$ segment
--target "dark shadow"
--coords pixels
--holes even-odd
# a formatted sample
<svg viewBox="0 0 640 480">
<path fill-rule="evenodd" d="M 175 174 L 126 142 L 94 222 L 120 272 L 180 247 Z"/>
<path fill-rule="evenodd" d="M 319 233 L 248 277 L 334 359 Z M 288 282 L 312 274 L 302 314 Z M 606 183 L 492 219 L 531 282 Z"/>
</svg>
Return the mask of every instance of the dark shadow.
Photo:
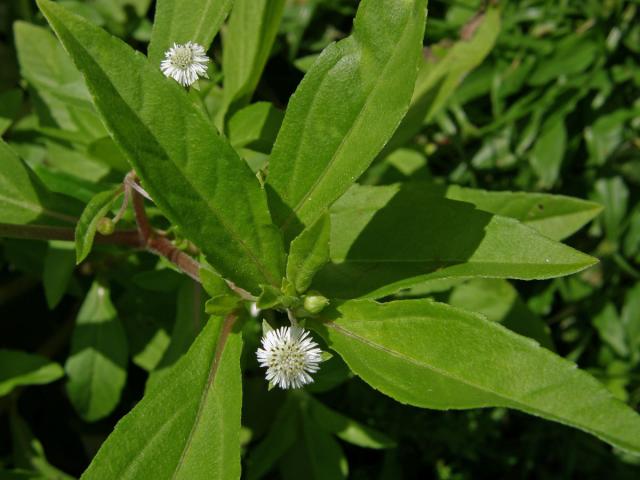
<svg viewBox="0 0 640 480">
<path fill-rule="evenodd" d="M 159 336 L 169 336 L 172 331 L 176 316 L 175 304 L 173 292 L 153 292 L 140 289 L 131 289 L 118 299 L 116 307 L 121 316 L 121 320 L 128 340 L 130 357 L 135 359 L 138 355 L 143 355 L 154 349 L 154 340 Z"/>
<path fill-rule="evenodd" d="M 271 108 L 268 112 L 267 116 L 262 125 L 258 139 L 248 144 L 247 147 L 266 154 L 269 154 L 274 144 L 284 118 L 284 112 L 275 108 Z"/>
<path fill-rule="evenodd" d="M 305 228 L 291 207 L 285 203 L 278 193 L 267 183 L 265 187 L 267 195 L 269 209 L 272 217 L 273 223 L 281 228 L 283 234 L 285 249 L 288 250 L 290 242 Z"/>
<path fill-rule="evenodd" d="M 501 321 L 502 325 L 519 334 L 533 339 L 537 341 L 544 347 L 555 352 L 556 350 L 551 337 L 549 329 L 542 319 L 533 313 L 518 295 L 514 300 L 510 309 Z"/>
<path fill-rule="evenodd" d="M 486 227 L 494 215 L 476 209 L 473 204 L 444 198 L 447 188 L 427 183 L 413 183 L 400 186 L 380 187 L 378 191 L 366 186 L 351 197 L 349 202 L 339 203 L 332 214 L 332 257 L 337 261 L 320 272 L 314 286 L 327 295 L 343 298 L 353 298 L 376 290 L 383 286 L 414 277 L 427 275 L 450 266 L 466 262 L 476 250 L 484 237 Z M 385 201 L 381 196 L 389 195 L 387 202 L 377 210 L 367 206 L 370 202 L 356 202 L 353 198 L 368 191 L 378 193 L 377 198 L 370 200 L 379 204 Z"/>
</svg>

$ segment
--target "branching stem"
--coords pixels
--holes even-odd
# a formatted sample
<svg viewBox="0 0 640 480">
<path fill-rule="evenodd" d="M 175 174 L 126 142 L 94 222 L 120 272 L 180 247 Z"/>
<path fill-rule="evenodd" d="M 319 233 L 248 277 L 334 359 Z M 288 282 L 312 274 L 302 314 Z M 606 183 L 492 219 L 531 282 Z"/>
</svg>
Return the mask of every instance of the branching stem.
<svg viewBox="0 0 640 480">
<path fill-rule="evenodd" d="M 144 200 L 142 194 L 134 187 L 131 196 L 135 217 L 142 243 L 146 249 L 158 255 L 163 256 L 173 263 L 182 271 L 196 281 L 200 283 L 200 264 L 189 255 L 179 249 L 168 239 L 156 233 L 149 222 L 144 206 Z"/>
<path fill-rule="evenodd" d="M 132 205 L 138 230 L 117 230 L 111 235 L 96 235 L 94 242 L 100 244 L 120 245 L 138 249 L 145 249 L 155 254 L 166 258 L 183 272 L 196 281 L 200 283 L 200 264 L 187 253 L 178 248 L 162 233 L 153 228 L 147 216 L 144 205 L 144 198 L 150 199 L 149 195 L 137 182 L 135 171 L 127 174 L 123 182 L 124 194 L 124 202 L 113 222 L 120 220 L 128 204 Z M 39 225 L 17 225 L 0 223 L 0 237 L 28 239 L 74 241 L 75 237 L 74 229 L 67 227 L 58 227 Z M 256 301 L 256 297 L 230 280 L 225 280 L 230 289 L 244 300 Z"/>
</svg>

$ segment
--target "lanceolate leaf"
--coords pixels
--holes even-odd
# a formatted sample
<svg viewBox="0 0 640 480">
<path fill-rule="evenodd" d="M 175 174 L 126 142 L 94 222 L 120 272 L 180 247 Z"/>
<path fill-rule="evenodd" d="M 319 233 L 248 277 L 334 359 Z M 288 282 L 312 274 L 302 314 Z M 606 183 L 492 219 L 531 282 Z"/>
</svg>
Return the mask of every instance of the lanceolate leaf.
<svg viewBox="0 0 640 480">
<path fill-rule="evenodd" d="M 122 187 L 117 187 L 110 190 L 101 192 L 94 196 L 85 208 L 78 221 L 75 231 L 76 263 L 82 262 L 90 252 L 99 222 L 110 210 L 115 202 L 122 192 Z"/>
<path fill-rule="evenodd" d="M 162 378 L 170 374 L 170 367 L 182 357 L 187 351 L 205 323 L 204 304 L 203 300 L 206 296 L 200 284 L 189 278 L 184 278 L 178 292 L 176 303 L 176 316 L 171 335 L 170 342 L 159 363 L 150 374 L 146 386 L 147 391 L 162 385 Z"/>
<path fill-rule="evenodd" d="M 542 131 L 535 144 L 531 155 L 529 159 L 530 163 L 540 180 L 540 184 L 546 188 L 550 188 L 556 181 L 560 172 L 562 161 L 565 153 L 567 140 L 567 130 L 564 122 L 564 118 L 556 119 L 554 118 L 542 127 Z"/>
<path fill-rule="evenodd" d="M 275 463 L 295 444 L 298 433 L 298 427 L 300 420 L 299 408 L 297 403 L 291 396 L 282 406 L 275 417 L 272 425 L 268 433 L 264 438 L 251 452 L 247 460 L 247 476 L 248 480 L 256 480 L 261 478 L 273 468 Z"/>
<path fill-rule="evenodd" d="M 154 66 L 159 66 L 166 50 L 174 43 L 182 44 L 190 41 L 198 43 L 207 50 L 227 15 L 233 3 L 233 0 L 157 0 L 153 28 L 148 55 L 151 62 Z"/>
<path fill-rule="evenodd" d="M 625 450 L 640 453 L 640 417 L 630 408 L 614 398 L 603 385 L 571 363 L 540 347 L 536 342 L 516 334 L 495 323 L 446 305 L 426 300 L 399 301 L 382 304 L 367 300 L 347 302 L 323 313 L 324 320 L 314 320 L 310 323 L 344 359 L 354 372 L 373 387 L 403 403 L 433 409 L 459 409 L 496 406 L 513 408 L 581 429 Z"/>
<path fill-rule="evenodd" d="M 256 102 L 236 112 L 230 119 L 228 125 L 228 136 L 231 143 L 237 150 L 243 147 L 265 153 L 269 153 L 272 147 L 283 119 L 284 113 L 276 108 L 271 104 L 267 102 Z"/>
<path fill-rule="evenodd" d="M 65 374 L 61 366 L 41 356 L 20 351 L 12 350 L 0 349 L 0 397 L 9 393 L 18 386 L 27 385 L 35 385 L 46 384 L 56 380 Z"/>
<path fill-rule="evenodd" d="M 0 223 L 19 224 L 37 223 L 59 225 L 72 225 L 75 221 L 74 214 L 78 211 L 76 203 L 73 201 L 49 192 L 37 177 L 4 141 L 0 139 Z"/>
<path fill-rule="evenodd" d="M 257 179 L 244 161 L 240 159 L 228 142 L 217 133 L 203 113 L 192 104 L 184 90 L 176 82 L 164 77 L 157 66 L 149 64 L 146 59 L 124 43 L 54 3 L 42 0 L 39 5 L 68 51 L 84 75 L 97 107 L 115 140 L 127 155 L 154 201 L 171 221 L 180 227 L 185 235 L 203 250 L 213 266 L 223 275 L 245 288 L 257 291 L 259 284 L 279 284 L 282 277 L 284 252 L 280 236 L 271 221 L 264 194 Z"/>
<path fill-rule="evenodd" d="M 0 135 L 2 135 L 12 124 L 20 112 L 20 109 L 22 105 L 23 96 L 23 92 L 21 89 L 15 88 L 0 93 Z"/>
<path fill-rule="evenodd" d="M 281 474 L 283 480 L 290 480 L 304 478 L 311 480 L 317 480 L 332 479 L 339 480 L 348 478 L 348 466 L 346 458 L 340 445 L 331 434 L 324 430 L 311 418 L 302 412 L 297 433 L 297 440 L 283 458 Z"/>
<path fill-rule="evenodd" d="M 225 115 L 231 104 L 235 102 L 240 106 L 248 103 L 257 85 L 269 55 L 278 30 L 284 6 L 286 0 L 235 0 L 228 24 L 228 28 L 223 33 L 224 104 L 220 112 L 221 117 Z"/>
<path fill-rule="evenodd" d="M 490 8 L 486 13 L 473 18 L 469 24 L 463 29 L 462 38 L 451 46 L 445 47 L 438 45 L 432 46 L 421 64 L 409 110 L 398 129 L 384 151 L 389 152 L 403 145 L 419 132 L 424 123 L 431 121 L 435 115 L 442 109 L 457 87 L 467 74 L 482 62 L 492 49 L 500 31 L 500 14 L 498 8 Z"/>
<path fill-rule="evenodd" d="M 233 331 L 234 317 L 223 320 L 214 317 L 207 324 L 187 353 L 162 380 L 160 385 L 149 392 L 128 415 L 117 424 L 114 431 L 101 448 L 82 478 L 87 480 L 102 479 L 136 480 L 142 478 L 204 480 L 214 479 L 231 480 L 240 478 L 240 451 L 239 447 L 241 396 L 240 354 L 242 345 L 241 333 Z"/>
<path fill-rule="evenodd" d="M 73 245 L 71 242 L 59 241 L 50 241 L 48 247 L 47 252 L 44 259 L 42 280 L 48 307 L 52 309 L 56 307 L 66 292 L 75 267 Z"/>
<path fill-rule="evenodd" d="M 446 188 L 445 196 L 450 199 L 473 203 L 478 209 L 507 217 L 514 218 L 538 231 L 542 234 L 555 240 L 561 240 L 574 233 L 598 215 L 602 210 L 602 206 L 594 202 L 566 196 L 537 193 L 497 191 L 489 191 L 467 188 L 451 185 Z"/>
<path fill-rule="evenodd" d="M 530 279 L 542 279 L 574 273 L 594 264 L 595 259 L 543 236 L 515 220 L 475 209 L 472 204 L 442 198 L 442 193 L 418 183 L 398 186 L 354 188 L 332 207 L 331 224 L 331 263 L 318 273 L 312 286 L 325 295 L 346 298 L 361 296 L 379 297 L 394 293 L 403 288 L 414 287 L 435 279 L 458 277 L 481 277 Z"/>
<path fill-rule="evenodd" d="M 111 301 L 109 289 L 95 281 L 86 297 L 78 314 L 71 342 L 71 353 L 65 365 L 69 379 L 67 390 L 70 400 L 79 414 L 87 421 L 95 421 L 109 414 L 117 405 L 127 377 L 128 347 L 125 332 Z"/>
<path fill-rule="evenodd" d="M 477 278 L 460 284 L 453 288 L 447 302 L 451 305 L 476 313 L 482 314 L 489 320 L 498 322 L 516 333 L 536 340 L 544 347 L 553 351 L 554 347 L 549 328 L 543 320 L 532 312 L 522 300 L 515 287 L 506 280 L 500 279 L 489 279 Z"/>
<path fill-rule="evenodd" d="M 330 215 L 326 214 L 321 217 L 310 227 L 306 229 L 297 237 L 291 242 L 290 251 L 287 264 L 287 278 L 291 281 L 298 292 L 303 293 L 308 289 L 316 272 L 326 264 L 329 260 L 329 243 L 331 227 L 330 226 Z"/>
<path fill-rule="evenodd" d="M 39 113 L 40 121 L 44 124 L 44 117 L 50 116 L 56 121 L 54 125 L 49 118 L 43 126 L 55 126 L 55 124 L 69 132 L 80 132 L 85 141 L 89 138 L 96 138 L 106 135 L 105 130 L 91 102 L 91 98 L 80 73 L 74 66 L 55 37 L 47 28 L 38 26 L 18 20 L 14 25 L 16 48 L 22 76 L 38 91 L 38 96 L 43 100 L 46 113 Z"/>
<path fill-rule="evenodd" d="M 346 442 L 366 448 L 378 449 L 391 448 L 396 446 L 395 442 L 385 435 L 354 420 L 336 411 L 331 409 L 312 397 L 309 397 L 308 413 L 318 426 L 323 429 L 335 434 L 340 438 Z"/>
<path fill-rule="evenodd" d="M 383 0 L 365 0 L 360 3 L 354 25 L 354 32 L 350 37 L 326 48 L 308 72 L 291 99 L 270 160 L 268 183 L 271 189 L 270 200 L 276 222 L 285 232 L 285 237 L 291 239 L 303 226 L 309 226 L 360 176 L 390 137 L 408 108 L 420 54 L 425 24 L 425 0 L 406 0 L 391 2 Z"/>
</svg>

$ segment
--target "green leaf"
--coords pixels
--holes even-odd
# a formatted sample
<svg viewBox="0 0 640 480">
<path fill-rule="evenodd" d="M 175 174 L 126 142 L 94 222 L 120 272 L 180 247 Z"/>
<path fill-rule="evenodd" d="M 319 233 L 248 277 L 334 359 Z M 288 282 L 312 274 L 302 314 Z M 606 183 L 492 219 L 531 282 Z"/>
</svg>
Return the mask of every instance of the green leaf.
<svg viewBox="0 0 640 480">
<path fill-rule="evenodd" d="M 118 298 L 117 308 L 127 336 L 130 357 L 135 364 L 147 371 L 151 371 L 158 365 L 170 342 L 169 334 L 175 320 L 175 299 L 172 294 L 177 289 L 182 278 L 178 273 L 169 269 L 165 269 L 137 274 L 133 281 L 134 285 L 138 277 L 142 276 L 141 284 L 150 290 L 136 289 L 129 283 L 126 293 Z"/>
<path fill-rule="evenodd" d="M 451 46 L 446 43 L 430 47 L 428 54 L 421 64 L 409 110 L 395 133 L 384 150 L 383 155 L 405 144 L 420 131 L 423 125 L 433 120 L 434 116 L 445 106 L 458 86 L 470 71 L 477 67 L 492 50 L 501 28 L 500 13 L 497 8 L 489 8 L 485 13 L 478 17 L 474 17 L 472 21 L 463 31 L 463 37 Z"/>
<path fill-rule="evenodd" d="M 554 119 L 550 124 L 546 124 L 542 127 L 542 131 L 534 146 L 530 159 L 531 166 L 539 178 L 542 186 L 549 189 L 557 180 L 560 170 L 562 161 L 564 157 L 567 140 L 567 133 L 563 118 L 559 119 Z"/>
<path fill-rule="evenodd" d="M 19 386 L 32 385 L 40 385 L 52 382 L 63 376 L 64 372 L 61 366 L 54 362 L 49 361 L 47 358 L 37 355 L 15 350 L 0 349 L 0 397 L 8 394 L 15 388 Z"/>
<path fill-rule="evenodd" d="M 150 63 L 158 69 L 165 52 L 175 43 L 182 44 L 191 41 L 202 45 L 207 51 L 233 4 L 233 0 L 158 0 L 156 3 L 153 27 L 148 53 Z"/>
<path fill-rule="evenodd" d="M 594 198 L 603 205 L 604 209 L 602 219 L 607 239 L 615 245 L 620 241 L 620 237 L 622 233 L 622 223 L 626 216 L 629 198 L 629 191 L 624 181 L 620 176 L 609 178 L 600 178 L 594 183 L 595 191 Z"/>
<path fill-rule="evenodd" d="M 232 105 L 241 106 L 246 105 L 250 100 L 257 85 L 272 48 L 280 23 L 284 7 L 285 0 L 235 0 L 226 30 L 223 33 L 224 104 L 218 115 L 218 124 L 222 126 L 225 115 Z"/>
<path fill-rule="evenodd" d="M 66 291 L 75 268 L 73 244 L 69 242 L 50 241 L 44 261 L 42 282 L 44 287 L 45 295 L 49 309 L 55 308 L 58 304 Z"/>
<path fill-rule="evenodd" d="M 0 93 L 0 135 L 2 135 L 12 124 L 16 118 L 20 110 L 22 103 L 23 94 L 21 89 L 11 89 Z"/>
<path fill-rule="evenodd" d="M 149 376 L 146 387 L 147 391 L 162 385 L 163 379 L 170 374 L 170 367 L 176 363 L 188 350 L 202 328 L 204 321 L 204 315 L 203 294 L 201 285 L 188 278 L 184 278 L 178 293 L 175 320 L 169 343 L 159 363 Z"/>
<path fill-rule="evenodd" d="M 457 286 L 452 290 L 448 303 L 453 306 L 484 315 L 489 320 L 498 322 L 516 333 L 536 340 L 544 347 L 553 351 L 554 348 L 549 329 L 542 319 L 533 313 L 522 300 L 517 291 L 508 281 L 500 279 L 474 279 Z"/>
<path fill-rule="evenodd" d="M 347 442 L 364 448 L 381 449 L 391 448 L 396 446 L 395 442 L 385 435 L 377 431 L 339 413 L 331 409 L 312 397 L 309 397 L 309 414 L 319 427 L 337 435 L 338 437 Z"/>
<path fill-rule="evenodd" d="M 233 293 L 226 281 L 215 272 L 207 265 L 202 267 L 199 272 L 200 280 L 203 288 L 210 297 L 229 294 Z"/>
<path fill-rule="evenodd" d="M 227 294 L 219 295 L 210 298 L 205 305 L 205 312 L 210 315 L 226 315 L 238 307 L 241 303 L 241 299 L 237 295 Z"/>
<path fill-rule="evenodd" d="M 329 215 L 326 214 L 321 217 L 310 227 L 306 229 L 291 242 L 286 271 L 287 279 L 292 282 L 297 292 L 304 293 L 310 286 L 315 274 L 319 270 L 328 262 L 330 257 L 329 244 L 331 228 Z"/>
<path fill-rule="evenodd" d="M 78 313 L 71 341 L 71 353 L 67 360 L 65 367 L 69 380 L 66 386 L 68 395 L 75 409 L 82 418 L 90 422 L 100 419 L 111 413 L 118 403 L 127 377 L 128 351 L 127 340 L 124 329 L 111 302 L 109 290 L 95 280 Z"/>
<path fill-rule="evenodd" d="M 87 147 L 87 153 L 104 164 L 123 174 L 127 173 L 131 169 L 126 159 L 114 141 L 109 137 L 104 137 L 93 141 Z"/>
<path fill-rule="evenodd" d="M 640 360 L 640 282 L 637 282 L 632 288 L 628 290 L 625 296 L 625 302 L 621 314 L 621 322 L 624 327 L 631 355 L 632 361 L 636 363 Z"/>
<path fill-rule="evenodd" d="M 305 76 L 289 103 L 284 120 L 270 159 L 268 182 L 270 201 L 275 220 L 284 232 L 287 240 L 293 238 L 303 227 L 312 225 L 330 204 L 340 197 L 365 170 L 390 137 L 407 110 L 413 89 L 425 26 L 425 0 L 404 0 L 390 4 L 383 0 L 365 0 L 360 2 L 351 36 L 326 48 Z"/>
<path fill-rule="evenodd" d="M 528 79 L 529 85 L 542 85 L 561 76 L 576 74 L 583 71 L 591 65 L 601 47 L 601 42 L 597 41 L 590 32 L 577 35 L 568 35 L 554 46 L 552 50 L 553 53 L 548 57 L 541 56 L 535 69 Z"/>
<path fill-rule="evenodd" d="M 76 263 L 79 264 L 87 257 L 91 250 L 98 225 L 101 219 L 107 215 L 112 208 L 115 202 L 122 193 L 122 187 L 119 186 L 112 189 L 98 193 L 89 201 L 76 224 L 75 235 Z"/>
<path fill-rule="evenodd" d="M 158 386 L 145 395 L 132 411 L 117 424 L 114 431 L 105 442 L 83 476 L 84 480 L 115 479 L 124 480 L 146 478 L 200 479 L 232 479 L 240 477 L 240 430 L 241 388 L 240 355 L 242 347 L 241 334 L 232 330 L 234 317 L 224 320 L 213 317 L 204 328 L 186 355 L 178 361 Z"/>
<path fill-rule="evenodd" d="M 203 112 L 193 105 L 189 97 L 177 83 L 165 78 L 159 70 L 126 44 L 48 0 L 40 0 L 39 5 L 83 74 L 94 96 L 94 101 L 113 137 L 135 168 L 146 189 L 163 212 L 191 240 L 200 247 L 216 270 L 243 287 L 257 292 L 260 283 L 278 285 L 283 275 L 284 251 L 279 233 L 272 224 L 264 193 L 253 173 L 222 136 L 218 135 Z M 201 17 L 201 13 L 190 4 L 187 10 Z"/>
<path fill-rule="evenodd" d="M 288 397 L 278 412 L 274 419 L 270 430 L 263 440 L 250 450 L 247 462 L 247 480 L 256 480 L 261 478 L 272 469 L 277 461 L 293 446 L 296 441 L 298 433 L 298 427 L 300 420 L 297 402 L 292 397 Z"/>
<path fill-rule="evenodd" d="M 312 319 L 308 323 L 326 339 L 330 347 L 340 354 L 355 373 L 375 388 L 403 403 L 434 409 L 460 409 L 496 406 L 512 408 L 578 428 L 624 450 L 640 452 L 640 416 L 623 403 L 613 398 L 603 385 L 568 361 L 539 346 L 536 342 L 516 334 L 496 323 L 452 307 L 427 300 L 398 301 L 382 304 L 367 300 L 345 302 L 332 312 L 325 311 L 325 321 Z"/>
<path fill-rule="evenodd" d="M 567 196 L 538 193 L 500 191 L 496 192 L 467 188 L 451 185 L 446 188 L 445 198 L 472 203 L 479 209 L 502 216 L 514 218 L 552 239 L 561 240 L 570 236 L 602 212 L 602 206 L 597 203 Z M 434 185 L 435 189 L 442 188 Z"/>
<path fill-rule="evenodd" d="M 281 464 L 281 478 L 288 480 L 307 478 L 311 480 L 319 480 L 330 479 L 334 480 L 346 479 L 348 475 L 348 462 L 340 445 L 327 431 L 322 429 L 315 421 L 303 412 L 299 427 L 298 439 L 290 450 L 285 455 Z"/>
<path fill-rule="evenodd" d="M 609 157 L 624 141 L 625 124 L 630 120 L 640 115 L 640 106 L 630 109 L 619 109 L 609 114 L 600 116 L 589 126 L 585 128 L 584 135 L 589 153 L 589 162 L 598 166 L 604 165 Z"/>
<path fill-rule="evenodd" d="M 595 259 L 545 237 L 519 222 L 476 209 L 471 204 L 442 198 L 442 192 L 419 183 L 378 187 L 354 187 L 331 209 L 331 263 L 318 273 L 312 286 L 327 296 L 346 298 L 364 295 L 378 297 L 394 293 L 403 288 L 414 287 L 436 279 L 463 277 L 513 278 L 526 280 L 550 278 L 577 272 L 596 263 Z"/>
<path fill-rule="evenodd" d="M 603 308 L 593 319 L 593 325 L 597 330 L 600 337 L 603 342 L 613 349 L 614 352 L 620 356 L 625 357 L 629 356 L 629 347 L 627 342 L 627 338 L 624 326 L 619 317 L 615 307 L 612 303 L 607 303 Z"/>
<path fill-rule="evenodd" d="M 45 126 L 58 126 L 64 130 L 78 132 L 90 138 L 104 137 L 106 132 L 92 104 L 90 95 L 80 73 L 73 65 L 66 53 L 49 30 L 26 22 L 18 21 L 14 25 L 16 48 L 22 76 L 37 89 L 38 95 L 47 111 L 38 113 L 42 124 L 45 120 Z M 51 117 L 55 122 L 51 123 Z"/>
<path fill-rule="evenodd" d="M 281 305 L 282 301 L 282 293 L 280 289 L 267 285 L 263 285 L 261 293 L 256 303 L 257 307 L 261 309 L 270 309 L 275 307 Z"/>
<path fill-rule="evenodd" d="M 37 223 L 59 225 L 67 225 L 75 223 L 76 218 L 72 215 L 77 212 L 77 204 L 69 199 L 50 193 L 39 179 L 11 149 L 4 141 L 0 139 L 0 223 L 19 224 Z"/>
<path fill-rule="evenodd" d="M 82 206 L 87 204 L 96 194 L 103 190 L 104 186 L 100 184 L 81 179 L 77 177 L 61 171 L 57 169 L 52 169 L 42 164 L 34 165 L 34 170 L 38 177 L 50 191 L 68 196 L 79 201 L 78 216 L 82 213 Z M 77 222 L 77 217 L 73 222 Z"/>
<path fill-rule="evenodd" d="M 264 153 L 269 153 L 275 140 L 284 116 L 283 112 L 277 109 L 271 104 L 267 102 L 257 102 L 246 107 L 235 113 L 231 118 L 228 125 L 229 137 L 230 142 L 236 149 L 246 147 Z"/>
</svg>

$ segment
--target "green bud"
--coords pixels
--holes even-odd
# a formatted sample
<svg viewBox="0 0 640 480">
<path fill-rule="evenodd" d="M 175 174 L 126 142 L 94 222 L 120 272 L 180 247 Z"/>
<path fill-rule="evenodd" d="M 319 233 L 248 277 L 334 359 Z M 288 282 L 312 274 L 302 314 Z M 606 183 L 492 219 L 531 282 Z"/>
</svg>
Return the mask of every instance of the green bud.
<svg viewBox="0 0 640 480">
<path fill-rule="evenodd" d="M 323 296 L 316 292 L 312 292 L 305 296 L 303 305 L 305 310 L 312 314 L 316 314 L 321 312 L 329 303 L 329 299 Z"/>
<path fill-rule="evenodd" d="M 115 224 L 110 218 L 104 217 L 98 221 L 96 229 L 102 235 L 107 236 L 113 234 L 115 228 Z"/>
</svg>

